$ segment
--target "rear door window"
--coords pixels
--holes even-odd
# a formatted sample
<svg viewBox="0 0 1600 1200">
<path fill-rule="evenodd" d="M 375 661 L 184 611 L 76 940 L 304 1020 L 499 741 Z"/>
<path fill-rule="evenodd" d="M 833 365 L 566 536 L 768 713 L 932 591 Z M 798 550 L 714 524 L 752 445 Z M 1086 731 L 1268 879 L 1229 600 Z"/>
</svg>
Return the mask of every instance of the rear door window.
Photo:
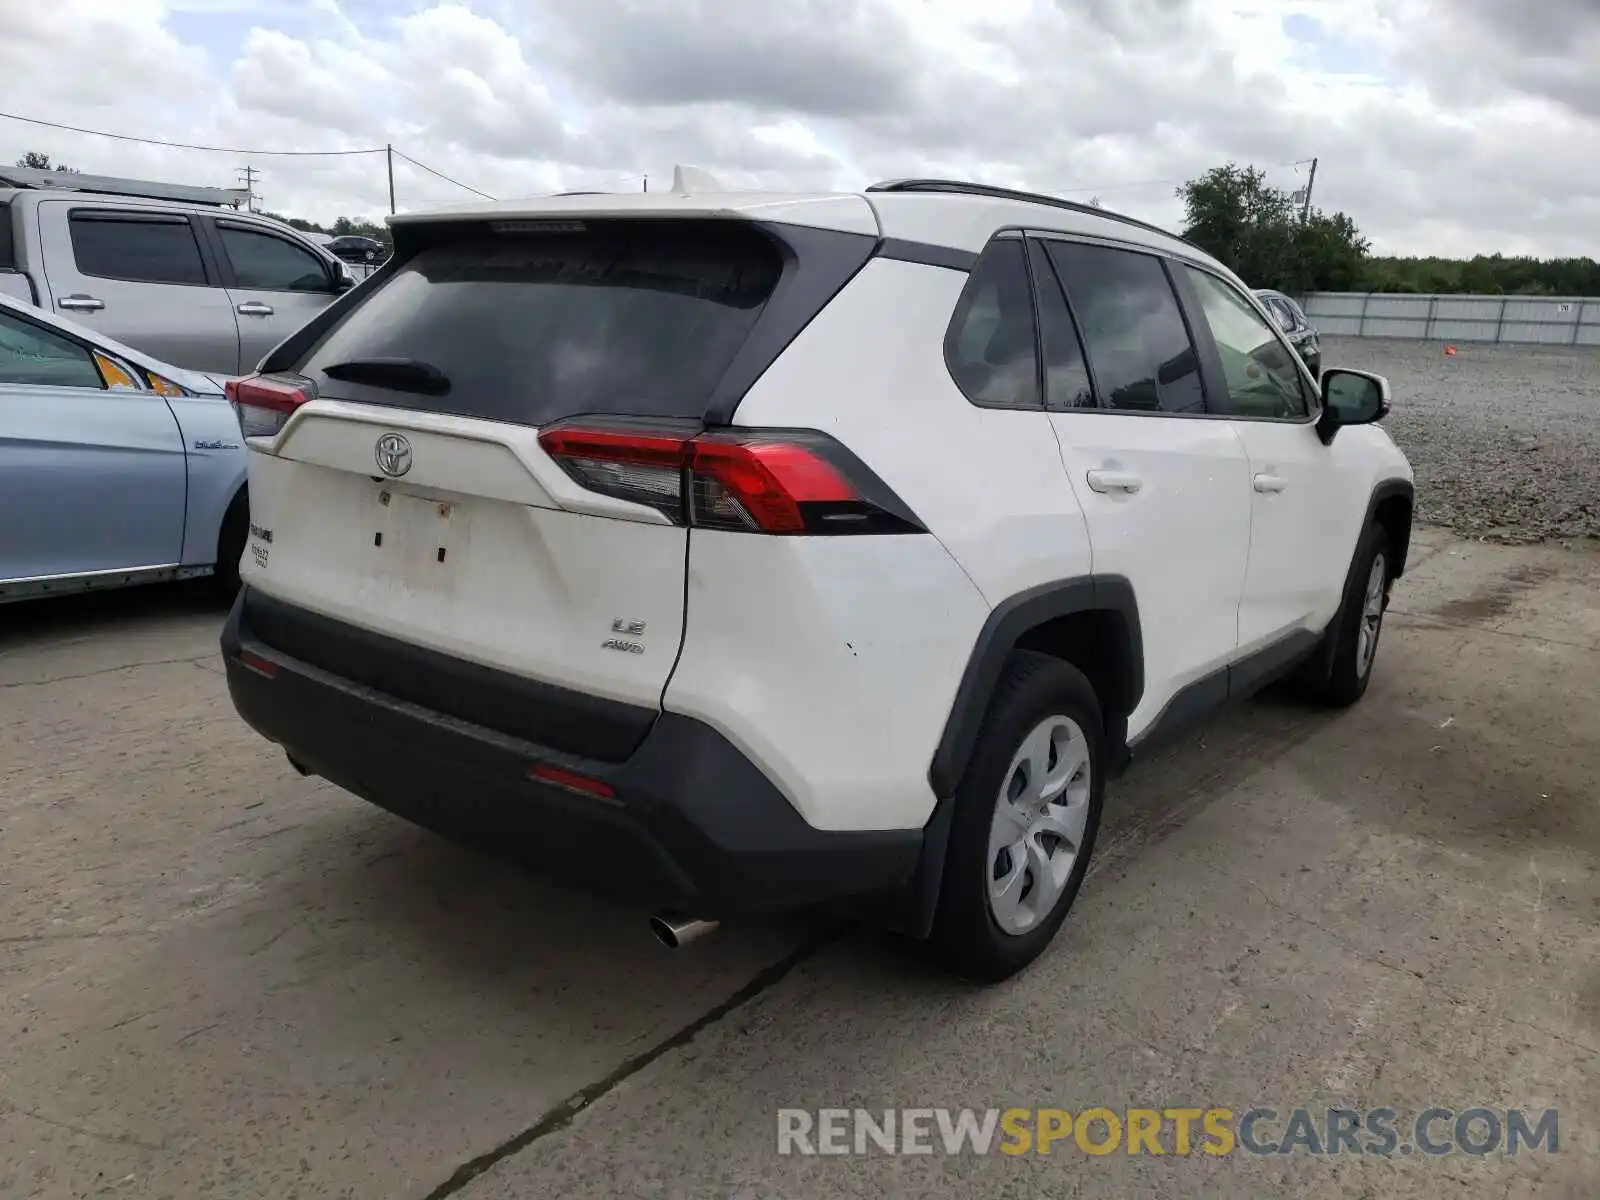
<svg viewBox="0 0 1600 1200">
<path fill-rule="evenodd" d="M 1192 414 L 1206 412 L 1198 360 L 1173 289 L 1162 262 L 1153 255 L 1064 241 L 1047 242 L 1048 253 L 1070 299 L 1104 407 L 1123 411 Z"/>
<path fill-rule="evenodd" d="M 1029 253 L 1037 293 L 1041 344 L 1043 349 L 1046 407 L 1054 411 L 1077 408 L 1095 408 L 1096 402 L 1080 338 L 1057 276 L 1042 245 L 1030 240 Z"/>
<path fill-rule="evenodd" d="M 235 278 L 235 286 L 241 289 L 286 291 L 325 292 L 333 290 L 329 271 L 323 260 L 282 238 L 229 225 L 219 225 L 218 229 Z"/>
<path fill-rule="evenodd" d="M 76 212 L 71 215 L 69 226 L 74 256 L 79 272 L 87 276 L 146 283 L 204 285 L 207 281 L 199 246 L 188 218 Z"/>
<path fill-rule="evenodd" d="M 701 418 L 718 382 L 754 327 L 783 270 L 777 250 L 759 231 L 739 223 L 641 220 L 591 223 L 572 231 L 495 233 L 464 230 L 419 252 L 329 334 L 302 368 L 327 395 L 539 426 L 578 413 Z M 406 359 L 434 366 L 448 381 L 448 392 L 437 396 L 326 378 L 321 371 L 337 364 L 373 358 Z"/>
</svg>

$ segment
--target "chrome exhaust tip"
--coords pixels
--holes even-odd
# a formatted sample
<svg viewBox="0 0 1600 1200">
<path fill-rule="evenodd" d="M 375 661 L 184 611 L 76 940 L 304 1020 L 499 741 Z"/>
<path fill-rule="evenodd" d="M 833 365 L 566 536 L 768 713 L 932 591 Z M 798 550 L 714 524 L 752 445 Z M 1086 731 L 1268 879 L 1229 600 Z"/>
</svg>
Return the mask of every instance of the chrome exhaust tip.
<svg viewBox="0 0 1600 1200">
<path fill-rule="evenodd" d="M 719 922 L 701 920 L 666 914 L 656 914 L 649 919 L 649 926 L 652 933 L 661 944 L 670 949 L 678 949 L 718 928 Z"/>
</svg>

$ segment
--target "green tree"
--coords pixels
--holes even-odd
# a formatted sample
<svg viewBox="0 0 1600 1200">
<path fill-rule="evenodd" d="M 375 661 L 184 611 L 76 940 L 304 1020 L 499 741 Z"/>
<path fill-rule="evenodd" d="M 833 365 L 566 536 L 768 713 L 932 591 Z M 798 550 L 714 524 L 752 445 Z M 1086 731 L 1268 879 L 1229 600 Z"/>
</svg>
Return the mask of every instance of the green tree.
<svg viewBox="0 0 1600 1200">
<path fill-rule="evenodd" d="M 263 211 L 262 215 L 285 224 L 303 232 L 329 233 L 324 226 L 302 218 L 285 216 L 281 214 Z"/>
<path fill-rule="evenodd" d="M 48 154 L 32 150 L 25 152 L 14 164 L 20 167 L 42 170 L 49 170 L 66 173 L 77 173 L 76 169 L 63 163 L 52 163 Z"/>
<path fill-rule="evenodd" d="M 1230 162 L 1184 184 L 1177 192 L 1185 207 L 1185 237 L 1217 258 L 1254 287 L 1274 287 L 1292 294 L 1354 288 L 1362 282 L 1370 245 L 1345 213 L 1328 214 L 1316 209 L 1305 215 L 1289 194 L 1268 184 L 1264 171 Z"/>
</svg>

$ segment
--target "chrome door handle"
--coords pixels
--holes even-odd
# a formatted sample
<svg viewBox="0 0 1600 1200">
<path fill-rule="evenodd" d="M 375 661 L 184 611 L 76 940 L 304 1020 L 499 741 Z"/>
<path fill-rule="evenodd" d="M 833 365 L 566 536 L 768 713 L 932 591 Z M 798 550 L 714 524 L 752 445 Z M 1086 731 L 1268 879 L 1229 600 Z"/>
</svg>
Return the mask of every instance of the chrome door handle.
<svg viewBox="0 0 1600 1200">
<path fill-rule="evenodd" d="M 60 298 L 57 303 L 57 307 L 64 310 L 77 311 L 94 311 L 103 310 L 105 305 L 102 299 L 82 294 L 74 294 Z"/>
<path fill-rule="evenodd" d="M 1132 473 L 1114 470 L 1097 469 L 1086 472 L 1086 482 L 1093 491 L 1100 493 L 1122 492 L 1128 494 L 1137 493 L 1142 487 L 1142 480 Z"/>
<path fill-rule="evenodd" d="M 1276 493 L 1281 492 L 1287 487 L 1287 481 L 1281 477 L 1269 474 L 1260 473 L 1253 476 L 1253 489 L 1259 493 Z"/>
<path fill-rule="evenodd" d="M 236 306 L 236 312 L 242 315 L 263 316 L 273 315 L 274 309 L 265 303 L 258 301 L 246 301 Z"/>
</svg>

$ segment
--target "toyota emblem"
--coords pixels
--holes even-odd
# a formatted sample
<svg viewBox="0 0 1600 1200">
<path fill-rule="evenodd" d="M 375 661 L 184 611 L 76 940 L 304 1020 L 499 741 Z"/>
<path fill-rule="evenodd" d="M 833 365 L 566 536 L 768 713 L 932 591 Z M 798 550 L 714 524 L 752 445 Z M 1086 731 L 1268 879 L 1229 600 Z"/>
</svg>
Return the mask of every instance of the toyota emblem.
<svg viewBox="0 0 1600 1200">
<path fill-rule="evenodd" d="M 386 433 L 378 438 L 375 448 L 375 460 L 380 470 L 387 476 L 396 477 L 405 475 L 411 469 L 413 458 L 412 446 L 406 436 L 396 433 Z"/>
</svg>

